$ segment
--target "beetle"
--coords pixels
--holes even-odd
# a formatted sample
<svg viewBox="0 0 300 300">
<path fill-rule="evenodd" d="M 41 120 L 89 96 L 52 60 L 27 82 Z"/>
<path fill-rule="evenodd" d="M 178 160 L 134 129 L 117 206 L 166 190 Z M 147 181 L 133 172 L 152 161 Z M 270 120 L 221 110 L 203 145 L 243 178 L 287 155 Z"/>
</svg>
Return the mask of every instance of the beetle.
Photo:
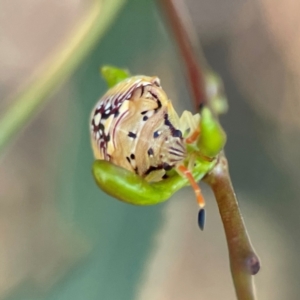
<svg viewBox="0 0 300 300">
<path fill-rule="evenodd" d="M 176 191 L 185 185 L 190 184 L 194 190 L 200 208 L 199 215 L 203 219 L 205 203 L 197 182 L 215 165 L 217 155 L 224 146 L 225 141 L 223 132 L 207 108 L 203 110 L 201 118 L 199 113 L 193 114 L 187 110 L 179 117 L 162 87 L 158 77 L 140 76 L 134 76 L 122 80 L 110 88 L 96 104 L 92 111 L 90 119 L 90 129 L 92 148 L 96 161 L 93 167 L 93 173 L 99 187 L 109 194 L 122 201 L 138 205 L 146 205 L 159 203 L 168 199 Z M 212 139 L 208 137 L 213 131 L 216 138 Z"/>
</svg>

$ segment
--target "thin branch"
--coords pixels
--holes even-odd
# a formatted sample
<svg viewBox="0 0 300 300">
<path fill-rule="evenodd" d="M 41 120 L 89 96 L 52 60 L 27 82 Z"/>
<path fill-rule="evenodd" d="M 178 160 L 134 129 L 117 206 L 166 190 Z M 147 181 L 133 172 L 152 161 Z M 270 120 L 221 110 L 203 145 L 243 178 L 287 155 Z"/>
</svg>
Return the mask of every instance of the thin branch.
<svg viewBox="0 0 300 300">
<path fill-rule="evenodd" d="M 222 220 L 226 236 L 228 246 L 231 271 L 236 291 L 237 297 L 240 300 L 251 300 L 255 299 L 254 289 L 253 288 L 252 275 L 256 275 L 260 268 L 259 260 L 253 249 L 250 241 L 241 215 L 236 197 L 230 178 L 227 160 L 222 152 L 218 162 L 213 169 L 204 179 L 205 182 L 210 185 L 214 193 Z"/>
<path fill-rule="evenodd" d="M 207 176 L 204 180 L 211 186 L 216 198 L 225 231 L 229 253 L 231 272 L 238 300 L 254 300 L 255 296 L 252 278 L 260 269 L 260 265 L 259 260 L 252 247 L 240 212 L 229 174 L 227 161 L 223 153 L 221 153 L 217 164 Z M 195 33 L 189 19 L 187 11 L 183 1 L 167 0 L 161 0 L 162 5 L 166 13 L 169 18 L 171 27 L 175 35 L 177 43 L 185 63 L 185 66 L 188 71 L 188 81 L 191 87 L 193 99 L 194 103 L 198 106 L 204 103 L 210 105 L 210 98 L 206 95 L 203 64 L 206 64 L 202 58 L 202 67 L 195 53 L 197 41 Z"/>
<path fill-rule="evenodd" d="M 186 7 L 182 1 L 164 0 L 160 0 L 161 4 L 168 19 L 173 32 L 182 57 L 184 61 L 184 65 L 186 69 L 188 80 L 187 80 L 191 90 L 194 104 L 197 111 L 203 104 L 207 104 L 207 98 L 205 88 L 204 70 L 201 69 L 205 64 L 205 59 L 198 47 L 197 35 L 192 25 L 191 20 Z M 202 61 L 201 66 L 199 62 L 200 57 Z M 195 53 L 199 55 L 198 57 Z"/>
<path fill-rule="evenodd" d="M 102 37 L 113 21 L 126 0 L 94 0 L 88 13 L 66 42 L 60 51 L 40 69 L 34 77 L 35 79 L 31 84 L 18 94 L 15 98 L 11 100 L 12 104 L 4 114 L 0 120 L 0 153 L 9 143 L 15 135 L 21 131 L 24 127 L 36 114 L 49 98 L 48 96 L 70 76 L 91 50 L 98 40 Z"/>
</svg>

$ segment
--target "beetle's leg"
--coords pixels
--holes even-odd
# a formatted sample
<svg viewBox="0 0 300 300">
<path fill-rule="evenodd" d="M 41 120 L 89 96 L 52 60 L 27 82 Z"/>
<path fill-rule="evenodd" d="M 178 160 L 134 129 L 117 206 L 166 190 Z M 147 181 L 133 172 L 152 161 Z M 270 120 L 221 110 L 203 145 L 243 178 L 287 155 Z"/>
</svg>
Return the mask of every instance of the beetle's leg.
<svg viewBox="0 0 300 300">
<path fill-rule="evenodd" d="M 192 159 L 193 157 L 194 159 L 194 163 L 197 157 L 200 158 L 204 161 L 211 162 L 215 159 L 214 157 L 210 157 L 203 154 L 199 151 L 196 151 L 194 152 L 190 155 Z M 190 167 L 190 162 L 189 165 Z"/>
<path fill-rule="evenodd" d="M 180 119 L 180 128 L 185 138 L 185 142 L 188 144 L 191 144 L 197 141 L 200 135 L 200 115 L 198 114 L 193 115 L 188 111 L 184 111 L 181 116 Z"/>
<path fill-rule="evenodd" d="M 198 128 L 184 141 L 188 144 L 191 144 L 197 141 L 200 135 L 200 128 Z"/>
<path fill-rule="evenodd" d="M 197 202 L 199 204 L 200 208 L 203 208 L 205 205 L 205 201 L 202 195 L 201 190 L 194 178 L 191 172 L 188 168 L 183 165 L 181 165 L 177 167 L 177 168 L 180 173 L 181 174 L 188 179 L 194 191 L 196 196 Z"/>
</svg>

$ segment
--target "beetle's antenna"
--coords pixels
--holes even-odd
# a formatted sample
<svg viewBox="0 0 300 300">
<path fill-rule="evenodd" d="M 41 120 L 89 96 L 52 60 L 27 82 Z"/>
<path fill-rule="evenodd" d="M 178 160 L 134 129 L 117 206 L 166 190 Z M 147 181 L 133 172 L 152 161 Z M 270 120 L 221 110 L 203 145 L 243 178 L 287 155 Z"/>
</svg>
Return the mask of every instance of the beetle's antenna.
<svg viewBox="0 0 300 300">
<path fill-rule="evenodd" d="M 197 202 L 199 205 L 201 209 L 205 206 L 205 201 L 202 195 L 201 190 L 194 178 L 191 172 L 188 168 L 183 165 L 181 165 L 177 167 L 180 173 L 186 177 L 189 181 L 196 195 Z"/>
</svg>

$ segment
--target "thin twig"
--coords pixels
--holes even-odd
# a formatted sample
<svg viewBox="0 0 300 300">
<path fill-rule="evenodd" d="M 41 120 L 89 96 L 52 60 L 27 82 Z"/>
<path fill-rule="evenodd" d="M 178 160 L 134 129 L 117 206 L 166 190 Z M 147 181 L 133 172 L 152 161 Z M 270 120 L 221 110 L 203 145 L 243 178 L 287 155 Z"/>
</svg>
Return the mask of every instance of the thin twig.
<svg viewBox="0 0 300 300">
<path fill-rule="evenodd" d="M 206 177 L 205 180 L 211 187 L 215 195 L 225 231 L 228 246 L 230 261 L 231 272 L 238 300 L 254 300 L 255 296 L 252 278 L 259 270 L 260 266 L 259 260 L 252 247 L 239 209 L 237 201 L 231 182 L 226 157 L 221 153 L 217 164 Z M 167 0 L 161 0 L 162 5 L 166 13 L 169 18 L 171 27 L 175 35 L 177 43 L 185 63 L 185 66 L 188 71 L 188 81 L 191 87 L 194 104 L 199 107 L 199 104 L 210 104 L 210 100 L 206 95 L 204 75 L 203 63 L 206 64 L 203 58 L 201 67 L 201 63 L 195 54 L 195 51 L 197 42 L 194 31 L 189 20 L 186 8 L 183 1 Z"/>
<path fill-rule="evenodd" d="M 88 14 L 84 16 L 83 20 L 63 46 L 52 59 L 47 62 L 34 76 L 35 80 L 15 97 L 11 102 L 13 103 L 3 115 L 0 121 L 0 153 L 9 143 L 15 135 L 21 131 L 24 127 L 36 114 L 47 101 L 49 97 L 46 97 L 66 80 L 82 62 L 87 55 L 96 43 L 104 34 L 125 2 L 125 0 L 94 0 Z"/>
<path fill-rule="evenodd" d="M 168 19 L 176 40 L 182 57 L 184 61 L 184 65 L 186 69 L 188 79 L 187 81 L 190 87 L 194 104 L 197 111 L 202 104 L 207 104 L 207 98 L 205 88 L 204 72 L 201 67 L 204 67 L 205 61 L 204 57 L 198 48 L 197 36 L 192 25 L 191 20 L 185 5 L 184 5 L 183 1 L 179 1 L 165 0 L 160 0 L 162 6 Z M 199 64 L 199 59 L 202 59 L 202 65 Z M 199 56 L 195 55 L 197 48 Z"/>
<path fill-rule="evenodd" d="M 210 185 L 214 193 L 222 220 L 226 236 L 228 246 L 231 271 L 236 291 L 237 297 L 240 300 L 251 300 L 255 299 L 252 279 L 251 275 L 255 275 L 259 271 L 260 265 L 259 260 L 253 249 L 250 241 L 241 215 L 236 197 L 230 178 L 227 160 L 222 152 L 218 162 L 213 169 L 204 179 L 205 182 Z"/>
</svg>

